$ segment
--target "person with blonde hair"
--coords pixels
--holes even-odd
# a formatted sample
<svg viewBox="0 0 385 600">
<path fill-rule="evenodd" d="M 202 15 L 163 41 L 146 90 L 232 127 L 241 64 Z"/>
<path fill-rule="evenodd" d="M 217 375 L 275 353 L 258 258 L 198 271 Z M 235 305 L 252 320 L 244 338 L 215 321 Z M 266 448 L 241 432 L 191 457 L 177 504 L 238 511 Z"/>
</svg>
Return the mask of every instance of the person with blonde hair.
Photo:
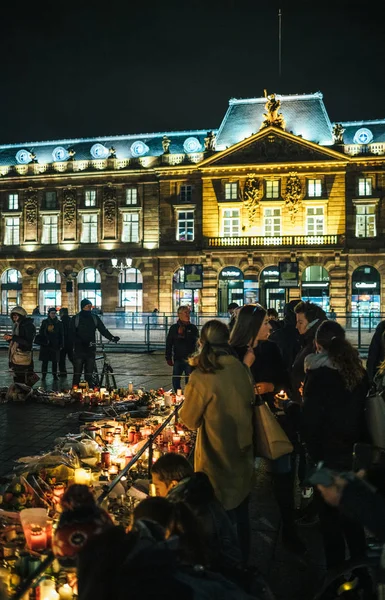
<svg viewBox="0 0 385 600">
<path fill-rule="evenodd" d="M 185 389 L 185 400 L 180 412 L 180 419 L 189 429 L 198 430 L 195 453 L 195 471 L 202 471 L 207 474 L 218 498 L 236 526 L 243 557 L 245 563 L 248 557 L 250 541 L 248 510 L 249 496 L 251 490 L 254 464 L 252 438 L 252 404 L 255 397 L 249 369 L 234 356 L 229 345 L 229 331 L 227 325 L 217 320 L 210 320 L 203 326 L 199 342 L 199 351 L 189 359 L 189 364 L 195 368 Z"/>
</svg>

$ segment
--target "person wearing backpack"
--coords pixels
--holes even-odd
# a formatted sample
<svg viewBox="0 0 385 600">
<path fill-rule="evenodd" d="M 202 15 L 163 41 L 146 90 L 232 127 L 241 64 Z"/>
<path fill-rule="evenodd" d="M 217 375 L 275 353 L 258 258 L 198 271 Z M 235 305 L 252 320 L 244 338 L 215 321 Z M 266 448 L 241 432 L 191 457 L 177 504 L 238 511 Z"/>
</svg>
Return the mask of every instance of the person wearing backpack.
<svg viewBox="0 0 385 600">
<path fill-rule="evenodd" d="M 105 326 L 99 316 L 91 312 L 92 306 L 92 302 L 88 299 L 84 298 L 81 302 L 81 311 L 71 319 L 70 329 L 73 342 L 74 360 L 74 372 L 72 386 L 79 385 L 83 369 L 85 373 L 85 378 L 91 388 L 92 386 L 92 381 L 95 363 L 96 347 L 96 331 L 98 330 L 100 334 L 109 340 L 117 343 L 120 338 L 112 334 Z"/>
</svg>

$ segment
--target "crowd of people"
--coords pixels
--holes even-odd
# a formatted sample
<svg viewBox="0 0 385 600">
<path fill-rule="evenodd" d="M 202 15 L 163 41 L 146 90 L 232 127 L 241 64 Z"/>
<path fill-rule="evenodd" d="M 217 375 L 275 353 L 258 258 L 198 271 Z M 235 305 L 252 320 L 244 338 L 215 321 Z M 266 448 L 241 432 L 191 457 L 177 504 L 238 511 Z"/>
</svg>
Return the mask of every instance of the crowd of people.
<svg viewBox="0 0 385 600">
<path fill-rule="evenodd" d="M 231 308 L 230 323 L 211 318 L 200 331 L 191 323 L 189 307 L 179 306 L 178 321 L 168 330 L 165 359 L 172 368 L 174 391 L 184 388 L 184 402 L 179 412 L 179 419 L 187 428 L 197 431 L 193 465 L 180 454 L 166 453 L 151 468 L 156 497 L 149 497 L 137 505 L 130 528 L 126 532 L 107 521 L 103 531 L 89 541 L 78 557 L 80 600 L 123 596 L 125 586 L 130 586 L 130 597 L 159 597 L 156 582 L 160 577 L 172 597 L 182 594 L 187 598 L 261 598 L 266 593 L 266 585 L 252 567 L 255 562 L 250 553 L 250 496 L 258 475 L 254 420 L 256 406 L 267 406 L 291 445 L 292 451 L 265 461 L 271 484 L 272 494 L 279 509 L 282 543 L 288 552 L 305 561 L 308 550 L 300 532 L 301 519 L 319 522 L 326 567 L 330 572 L 343 569 L 347 560 L 365 560 L 367 545 L 365 527 L 385 542 L 384 527 L 377 521 L 385 516 L 385 501 L 380 493 L 366 483 L 362 472 L 354 474 L 353 455 L 357 444 L 372 444 L 365 417 L 366 402 L 370 386 L 385 377 L 384 354 L 372 352 L 371 370 L 366 370 L 358 352 L 347 339 L 344 329 L 313 302 L 296 300 L 286 303 L 282 321 L 274 310 L 254 304 Z M 83 300 L 81 311 L 66 324 L 73 340 L 75 376 L 85 367 L 86 374 L 90 372 L 96 329 L 109 339 L 117 341 Z M 71 359 L 63 322 L 50 310 L 40 329 L 39 336 L 56 340 L 40 348 L 44 374 L 50 361 L 54 375 L 64 350 Z M 19 306 L 11 314 L 14 325 L 13 335 L 9 336 L 11 365 L 18 366 L 14 355 L 30 351 L 35 334 L 33 323 Z M 299 515 L 296 509 L 294 489 L 298 486 L 314 491 L 305 510 Z M 356 574 L 363 586 L 368 586 L 367 573 L 362 569 Z M 111 577 L 107 580 L 100 575 L 107 564 Z M 147 567 L 154 573 L 153 581 L 144 577 Z M 333 594 L 340 595 L 342 582 L 338 580 Z"/>
</svg>

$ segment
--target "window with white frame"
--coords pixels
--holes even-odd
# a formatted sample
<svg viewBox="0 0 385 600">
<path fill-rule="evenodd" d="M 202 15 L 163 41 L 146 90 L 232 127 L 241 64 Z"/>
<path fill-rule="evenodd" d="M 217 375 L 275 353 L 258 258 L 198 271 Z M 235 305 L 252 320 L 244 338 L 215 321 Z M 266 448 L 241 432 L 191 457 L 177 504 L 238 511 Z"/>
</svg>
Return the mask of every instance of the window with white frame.
<svg viewBox="0 0 385 600">
<path fill-rule="evenodd" d="M 139 242 L 139 212 L 123 212 L 122 235 L 122 242 L 128 242 L 135 243 Z"/>
<path fill-rule="evenodd" d="M 368 177 L 360 177 L 358 181 L 358 195 L 361 196 L 371 196 L 372 194 L 372 178 Z"/>
<path fill-rule="evenodd" d="M 49 210 L 52 209 L 56 209 L 57 207 L 57 196 L 56 191 L 48 191 L 46 192 L 45 193 L 45 208 Z"/>
<path fill-rule="evenodd" d="M 265 183 L 265 197 L 268 198 L 272 199 L 279 198 L 280 196 L 280 181 L 278 180 L 266 180 Z"/>
<path fill-rule="evenodd" d="M 94 189 L 88 189 L 86 190 L 85 191 L 85 207 L 95 207 L 96 205 L 96 190 Z"/>
<path fill-rule="evenodd" d="M 95 243 L 98 241 L 97 228 L 97 214 L 82 214 L 81 242 L 82 243 Z"/>
<path fill-rule="evenodd" d="M 190 203 L 192 199 L 192 186 L 190 185 L 181 185 L 180 188 L 180 201 L 183 202 Z"/>
<path fill-rule="evenodd" d="M 324 235 L 324 207 L 307 207 L 306 212 L 306 235 Z"/>
<path fill-rule="evenodd" d="M 42 218 L 42 244 L 58 244 L 58 215 L 44 215 Z"/>
<path fill-rule="evenodd" d="M 20 220 L 18 217 L 14 218 L 5 218 L 5 234 L 4 245 L 19 245 L 20 241 Z"/>
<path fill-rule="evenodd" d="M 264 208 L 264 236 L 281 236 L 281 208 Z"/>
<path fill-rule="evenodd" d="M 229 183 L 225 183 L 225 199 L 228 200 L 237 200 L 238 198 L 238 182 L 227 182 Z"/>
<path fill-rule="evenodd" d="M 13 193 L 8 195 L 8 210 L 18 210 L 19 206 L 19 196 L 17 193 Z"/>
<path fill-rule="evenodd" d="M 224 237 L 238 237 L 240 234 L 240 209 L 224 209 L 222 216 L 222 229 Z"/>
<path fill-rule="evenodd" d="M 376 206 L 373 204 L 356 204 L 356 237 L 376 237 Z"/>
<path fill-rule="evenodd" d="M 183 211 L 177 210 L 177 226 L 176 239 L 179 241 L 194 241 L 194 210 Z"/>
<path fill-rule="evenodd" d="M 307 193 L 308 197 L 321 197 L 322 195 L 322 180 L 320 179 L 309 179 L 307 182 Z"/>
<path fill-rule="evenodd" d="M 138 203 L 138 191 L 136 187 L 129 187 L 127 188 L 126 189 L 126 205 L 137 205 Z"/>
</svg>

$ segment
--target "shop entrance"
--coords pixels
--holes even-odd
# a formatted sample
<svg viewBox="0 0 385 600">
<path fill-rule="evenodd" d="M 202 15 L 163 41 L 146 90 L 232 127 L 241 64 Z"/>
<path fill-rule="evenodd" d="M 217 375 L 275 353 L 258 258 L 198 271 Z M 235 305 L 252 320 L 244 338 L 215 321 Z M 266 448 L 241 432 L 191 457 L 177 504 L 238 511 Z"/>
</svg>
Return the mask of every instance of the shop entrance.
<svg viewBox="0 0 385 600">
<path fill-rule="evenodd" d="M 218 292 L 218 313 L 227 313 L 229 303 L 236 302 L 239 306 L 243 306 L 244 302 L 244 276 L 242 271 L 238 267 L 229 266 L 231 267 L 226 267 L 219 273 Z"/>
<path fill-rule="evenodd" d="M 352 296 L 351 300 L 352 322 L 353 327 L 358 326 L 358 317 L 361 317 L 361 327 L 376 327 L 380 320 L 380 275 L 376 268 L 369 266 L 360 266 L 352 273 Z"/>
<path fill-rule="evenodd" d="M 324 267 L 316 265 L 307 267 L 303 272 L 301 279 L 301 298 L 305 301 L 309 301 L 322 307 L 325 312 L 330 312 L 330 280 L 328 272 Z"/>
<path fill-rule="evenodd" d="M 200 311 L 200 289 L 185 289 L 185 271 L 184 267 L 180 267 L 173 275 L 173 313 L 177 313 L 178 307 L 181 306 L 189 306 L 192 312 L 196 313 Z"/>
<path fill-rule="evenodd" d="M 259 284 L 260 290 L 260 303 L 266 308 L 274 308 L 282 317 L 286 298 L 286 294 L 285 289 L 279 287 L 279 270 L 277 266 L 270 266 L 263 269 L 260 275 L 260 280 Z"/>
</svg>

